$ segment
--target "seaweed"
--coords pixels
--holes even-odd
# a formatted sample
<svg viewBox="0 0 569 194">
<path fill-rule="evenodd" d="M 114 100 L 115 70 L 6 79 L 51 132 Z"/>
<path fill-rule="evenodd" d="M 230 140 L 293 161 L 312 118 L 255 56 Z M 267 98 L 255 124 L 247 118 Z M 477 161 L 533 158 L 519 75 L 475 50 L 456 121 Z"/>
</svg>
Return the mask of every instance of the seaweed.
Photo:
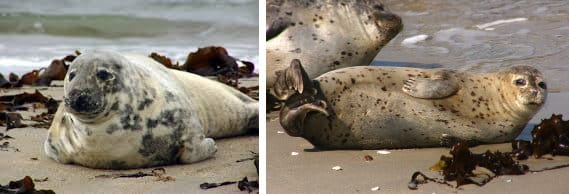
<svg viewBox="0 0 569 194">
<path fill-rule="evenodd" d="M 249 181 L 247 177 L 245 177 L 239 181 L 226 181 L 219 183 L 210 183 L 206 182 L 199 185 L 201 189 L 206 190 L 219 187 L 221 186 L 230 185 L 237 183 L 237 186 L 240 191 L 245 191 L 251 192 L 259 188 L 259 184 L 258 181 Z"/>
<path fill-rule="evenodd" d="M 38 124 L 33 124 L 34 127 L 48 128 L 51 124 L 53 117 L 59 106 L 59 102 L 52 98 L 46 97 L 37 90 L 35 90 L 35 93 L 26 93 L 26 92 L 14 95 L 0 96 L 0 126 L 6 126 L 9 131 L 9 129 L 26 127 L 29 126 L 22 123 L 23 118 L 19 113 L 9 112 L 1 112 L 4 111 L 9 111 L 28 110 L 28 107 L 22 106 L 28 103 L 34 103 L 33 108 L 46 108 L 48 113 L 43 113 L 39 115 L 33 116 L 31 118 L 32 121 L 41 122 Z"/>
<path fill-rule="evenodd" d="M 569 155 L 569 121 L 564 121 L 561 114 L 558 115 L 554 114 L 548 119 L 542 119 L 542 121 L 532 129 L 532 142 L 520 140 L 512 141 L 513 154 L 518 160 L 522 160 L 526 159 L 530 156 L 537 158 L 547 154 L 556 155 Z"/>
<path fill-rule="evenodd" d="M 0 88 L 10 88 L 12 87 L 12 83 L 11 83 L 7 80 L 5 78 L 1 73 L 0 76 Z"/>
<path fill-rule="evenodd" d="M 233 77 L 238 75 L 238 65 L 235 58 L 229 56 L 227 50 L 222 47 L 211 46 L 209 47 L 200 48 L 195 52 L 189 53 L 185 62 L 182 67 L 183 70 L 204 76 L 215 76 L 221 74 L 229 77 Z"/>
<path fill-rule="evenodd" d="M 529 171 L 529 167 L 526 165 L 522 165 L 512 159 L 512 153 L 506 152 L 503 153 L 498 151 L 492 152 L 488 150 L 484 153 L 480 154 L 474 154 L 469 150 L 467 142 L 462 141 L 452 146 L 450 151 L 451 157 L 445 156 L 441 156 L 440 161 L 429 169 L 433 170 L 442 171 L 443 179 L 442 181 L 435 181 L 436 182 L 448 185 L 447 181 L 456 181 L 456 187 L 467 184 L 475 184 L 481 187 L 491 180 L 496 176 L 503 175 L 519 175 L 524 174 Z M 413 175 L 408 187 L 411 189 L 416 189 L 418 184 L 426 183 L 427 181 L 421 182 L 416 179 L 418 175 L 416 171 Z M 434 181 L 430 178 L 424 178 L 427 180 Z"/>
<path fill-rule="evenodd" d="M 0 193 L 7 194 L 14 194 L 18 193 L 27 194 L 54 194 L 56 193 L 52 190 L 37 190 L 35 187 L 34 181 L 31 177 L 27 176 L 26 175 L 23 179 L 15 181 L 10 181 L 8 185 L 4 186 L 0 185 Z M 40 182 L 42 181 L 38 181 L 36 182 Z"/>
<path fill-rule="evenodd" d="M 30 120 L 37 122 L 38 123 L 32 124 L 32 127 L 39 128 L 48 128 L 50 127 L 54 117 L 53 113 L 49 113 L 45 112 L 31 117 Z"/>
<path fill-rule="evenodd" d="M 245 177 L 240 181 L 238 181 L 238 188 L 241 192 L 242 191 L 248 190 L 246 191 L 251 192 L 254 190 L 259 188 L 259 184 L 258 181 L 249 181 L 247 177 Z"/>
<path fill-rule="evenodd" d="M 4 143 L 0 144 L 0 151 L 6 151 L 13 150 L 15 152 L 19 152 L 21 151 L 17 148 L 10 145 L 10 142 L 2 142 Z"/>
<path fill-rule="evenodd" d="M 18 128 L 27 127 L 27 125 L 22 123 L 22 118 L 21 114 L 17 113 L 7 112 L 0 112 L 0 126 L 5 126 L 7 131 L 8 130 L 15 128 Z"/>
<path fill-rule="evenodd" d="M 235 181 L 225 181 L 227 182 L 215 183 L 207 183 L 207 182 L 200 184 L 200 188 L 204 190 L 205 190 L 218 187 L 228 185 L 238 183 Z"/>
<path fill-rule="evenodd" d="M 179 65 L 179 63 L 173 64 L 171 59 L 165 56 L 159 54 L 155 52 L 153 52 L 148 56 L 151 58 L 160 63 L 166 67 L 171 69 L 175 69 L 179 70 L 181 68 Z"/>
<path fill-rule="evenodd" d="M 175 178 L 174 178 L 170 176 L 165 176 L 166 172 L 167 171 L 163 168 L 156 168 L 152 170 L 150 171 L 152 172 L 144 172 L 140 171 L 135 173 L 120 173 L 108 174 L 98 175 L 94 177 L 97 178 L 109 178 L 113 179 L 120 178 L 139 178 L 143 177 L 150 176 L 156 177 L 155 181 L 160 181 L 164 182 L 171 181 L 175 181 Z"/>
</svg>

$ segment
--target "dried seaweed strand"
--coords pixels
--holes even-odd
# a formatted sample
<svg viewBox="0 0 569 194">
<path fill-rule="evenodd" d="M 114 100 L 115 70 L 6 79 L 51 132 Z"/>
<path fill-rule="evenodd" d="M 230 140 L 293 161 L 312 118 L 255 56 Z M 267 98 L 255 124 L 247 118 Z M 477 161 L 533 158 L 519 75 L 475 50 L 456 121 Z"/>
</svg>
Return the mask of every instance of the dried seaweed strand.
<svg viewBox="0 0 569 194">
<path fill-rule="evenodd" d="M 429 181 L 434 182 L 439 184 L 448 186 L 452 188 L 454 188 L 456 187 L 443 180 L 435 178 L 431 178 L 427 176 L 421 172 L 419 171 L 417 171 L 412 175 L 411 180 L 408 184 L 408 188 L 412 190 L 414 190 L 418 189 L 418 185 L 427 183 Z M 422 181 L 417 180 L 418 176 L 421 176 L 426 180 Z"/>
</svg>

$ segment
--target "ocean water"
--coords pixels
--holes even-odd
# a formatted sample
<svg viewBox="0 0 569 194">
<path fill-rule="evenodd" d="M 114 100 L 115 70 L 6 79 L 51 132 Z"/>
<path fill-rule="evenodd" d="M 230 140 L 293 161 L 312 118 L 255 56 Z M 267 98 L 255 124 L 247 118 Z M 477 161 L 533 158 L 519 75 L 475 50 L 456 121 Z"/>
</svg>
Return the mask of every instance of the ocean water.
<svg viewBox="0 0 569 194">
<path fill-rule="evenodd" d="M 202 47 L 215 45 L 225 47 L 231 56 L 258 64 L 258 0 L 96 0 L 19 0 L 17 1 L 0 1 L 0 73 L 6 74 L 10 72 L 21 74 L 36 68 L 48 66 L 51 60 L 71 54 L 76 50 L 83 51 L 91 49 L 105 49 L 125 52 L 147 54 L 158 52 L 183 63 L 188 53 Z"/>
<path fill-rule="evenodd" d="M 448 68 L 478 72 L 487 72 L 514 65 L 526 64 L 536 67 L 545 74 L 549 90 L 556 92 L 569 90 L 569 1 L 547 0 L 538 1 L 528 0 L 484 0 L 480 1 L 460 0 L 383 0 L 391 11 L 401 16 L 404 23 L 404 30 L 384 48 L 376 58 L 375 65 L 389 65 L 423 67 L 429 68 L 436 67 Z"/>
</svg>

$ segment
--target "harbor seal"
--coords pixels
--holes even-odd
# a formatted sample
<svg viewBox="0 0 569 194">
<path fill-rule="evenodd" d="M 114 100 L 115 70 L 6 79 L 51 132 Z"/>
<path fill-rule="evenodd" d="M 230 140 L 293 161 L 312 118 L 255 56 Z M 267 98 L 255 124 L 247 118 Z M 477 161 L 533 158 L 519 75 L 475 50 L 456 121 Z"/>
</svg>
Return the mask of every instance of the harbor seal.
<svg viewBox="0 0 569 194">
<path fill-rule="evenodd" d="M 324 0 L 320 1 L 302 0 L 269 0 L 267 4 L 267 46 L 266 50 L 267 58 L 267 86 L 272 86 L 275 81 L 277 71 L 286 68 L 291 60 L 297 58 L 306 63 L 305 69 L 310 78 L 314 78 L 326 72 L 339 68 L 360 65 L 366 65 L 370 64 L 381 48 L 399 33 L 403 25 L 400 17 L 392 13 L 378 0 L 363 0 L 359 1 L 343 0 Z"/>
<path fill-rule="evenodd" d="M 423 69 L 396 67 L 350 67 L 328 72 L 311 81 L 298 60 L 294 60 L 289 68 L 281 71 L 274 88 L 277 97 L 286 102 L 280 113 L 280 123 L 289 135 L 305 138 L 317 148 L 328 149 L 380 149 L 449 146 L 453 142 L 465 140 L 472 144 L 499 143 L 513 140 L 533 116 L 544 104 L 547 94 L 546 84 L 542 75 L 537 69 L 529 66 L 519 66 L 511 67 L 495 73 L 478 74 L 441 69 Z"/>
<path fill-rule="evenodd" d="M 45 153 L 50 157 L 61 163 L 73 163 L 93 168 L 116 169 L 136 168 L 177 163 L 192 163 L 204 160 L 213 156 L 217 149 L 213 138 L 229 137 L 246 133 L 251 129 L 258 129 L 258 103 L 244 94 L 221 83 L 190 73 L 169 69 L 145 56 L 129 55 L 108 51 L 92 51 L 80 55 L 72 63 L 64 81 L 64 102 L 56 113 L 44 145 Z"/>
</svg>

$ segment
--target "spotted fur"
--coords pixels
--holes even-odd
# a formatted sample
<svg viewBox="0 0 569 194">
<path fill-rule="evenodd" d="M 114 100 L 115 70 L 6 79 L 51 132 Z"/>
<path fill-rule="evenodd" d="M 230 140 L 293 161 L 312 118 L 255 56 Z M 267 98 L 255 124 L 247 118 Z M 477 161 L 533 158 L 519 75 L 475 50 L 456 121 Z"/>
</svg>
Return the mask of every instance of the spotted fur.
<svg viewBox="0 0 569 194">
<path fill-rule="evenodd" d="M 290 135 L 303 137 L 319 148 L 332 149 L 369 149 L 430 147 L 443 146 L 451 139 L 460 139 L 480 143 L 499 143 L 513 140 L 519 134 L 526 124 L 544 104 L 547 94 L 543 75 L 533 67 L 525 66 L 517 66 L 495 73 L 479 74 L 441 70 L 389 67 L 351 67 L 332 71 L 322 75 L 310 82 L 298 81 L 294 83 L 305 83 L 303 89 L 312 88 L 318 92 L 314 93 L 298 92 L 287 99 L 284 107 L 281 111 L 281 124 Z M 526 85 L 516 85 L 517 78 L 525 80 Z M 444 90 L 444 92 L 422 92 L 427 89 Z M 408 80 L 421 80 L 423 84 L 419 87 L 415 87 L 416 81 Z M 419 92 L 412 92 L 407 88 L 416 88 Z M 314 105 L 326 108 L 324 112 Z M 287 86 L 277 87 L 286 91 Z"/>
</svg>

